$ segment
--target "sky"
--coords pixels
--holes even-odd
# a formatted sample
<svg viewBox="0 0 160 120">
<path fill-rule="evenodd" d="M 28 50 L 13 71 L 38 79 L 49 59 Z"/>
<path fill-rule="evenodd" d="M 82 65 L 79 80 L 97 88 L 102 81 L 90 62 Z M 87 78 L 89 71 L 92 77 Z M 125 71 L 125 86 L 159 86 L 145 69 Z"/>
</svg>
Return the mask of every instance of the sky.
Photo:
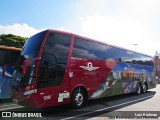
<svg viewBox="0 0 160 120">
<path fill-rule="evenodd" d="M 19 35 L 25 37 L 29 37 L 41 31 L 48 29 L 55 29 L 74 33 L 83 36 L 87 37 L 110 44 L 118 46 L 149 55 L 154 56 L 156 51 L 160 52 L 160 21 L 160 0 L 0 0 L 0 34 L 12 34 Z"/>
</svg>

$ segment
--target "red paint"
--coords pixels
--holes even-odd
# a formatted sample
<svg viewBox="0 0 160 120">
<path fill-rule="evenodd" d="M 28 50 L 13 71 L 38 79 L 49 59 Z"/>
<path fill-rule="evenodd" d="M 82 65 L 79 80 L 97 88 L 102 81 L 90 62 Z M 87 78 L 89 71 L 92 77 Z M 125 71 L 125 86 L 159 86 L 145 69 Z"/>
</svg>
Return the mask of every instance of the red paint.
<svg viewBox="0 0 160 120">
<path fill-rule="evenodd" d="M 89 100 L 94 91 L 97 89 L 104 79 L 111 71 L 117 63 L 115 61 L 111 60 L 92 60 L 77 58 L 72 58 L 72 52 L 74 41 L 74 37 L 78 35 L 76 35 L 64 32 L 52 30 L 48 30 L 45 36 L 42 44 L 40 49 L 38 58 L 36 58 L 30 59 L 24 62 L 23 68 L 24 74 L 27 69 L 26 67 L 29 62 L 37 60 L 35 71 L 34 75 L 35 74 L 33 86 L 32 88 L 37 90 L 37 93 L 34 93 L 29 95 L 23 96 L 22 93 L 26 90 L 22 86 L 13 90 L 13 101 L 16 101 L 16 103 L 21 105 L 33 107 L 37 107 L 37 108 L 53 106 L 57 105 L 70 103 L 71 99 L 72 91 L 76 88 L 80 86 L 86 89 L 87 90 L 88 98 Z M 60 86 L 44 88 L 37 89 L 37 78 L 38 71 L 41 58 L 45 43 L 49 32 L 54 32 L 66 34 L 71 36 L 70 46 L 69 50 L 68 59 L 65 71 L 64 79 L 61 85 Z M 65 91 L 70 93 L 68 94 L 70 94 L 69 98 L 67 98 L 63 99 L 63 102 L 58 102 L 58 99 L 60 95 L 60 93 L 64 93 Z M 89 62 L 90 63 L 88 67 L 96 67 L 97 69 L 91 71 L 83 69 L 84 68 L 79 66 L 87 66 Z M 69 77 L 69 76 L 70 71 L 71 72 L 73 73 L 73 77 Z M 83 37 L 78 36 L 78 37 L 83 38 Z"/>
<path fill-rule="evenodd" d="M 29 59 L 24 61 L 22 65 L 22 75 L 25 75 L 28 69 L 28 66 L 30 62 L 34 61 L 38 61 L 42 58 L 40 57 L 36 58 Z"/>
</svg>

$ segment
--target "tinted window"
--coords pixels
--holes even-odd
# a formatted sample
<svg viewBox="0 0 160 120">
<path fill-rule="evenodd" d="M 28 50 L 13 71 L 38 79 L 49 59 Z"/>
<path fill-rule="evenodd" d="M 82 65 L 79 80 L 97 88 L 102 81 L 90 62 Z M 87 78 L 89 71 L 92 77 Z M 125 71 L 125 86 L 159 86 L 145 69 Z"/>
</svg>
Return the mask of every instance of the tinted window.
<svg viewBox="0 0 160 120">
<path fill-rule="evenodd" d="M 12 50 L 8 51 L 8 55 L 7 60 L 8 64 L 16 64 L 17 59 L 20 54 L 20 51 L 10 51 Z"/>
<path fill-rule="evenodd" d="M 7 50 L 1 49 L 0 50 L 0 65 L 6 64 L 5 63 L 7 59 Z"/>
<path fill-rule="evenodd" d="M 20 55 L 20 51 L 12 50 L 4 49 L 0 49 L 0 63 L 1 65 L 8 64 L 15 64 L 18 56 Z"/>
<path fill-rule="evenodd" d="M 53 86 L 53 83 L 56 77 L 56 60 L 55 56 L 50 55 L 52 54 L 43 53 L 42 59 L 40 63 L 39 74 L 39 79 L 38 86 L 39 88 L 44 87 L 48 87 Z"/>
<path fill-rule="evenodd" d="M 93 59 L 104 59 L 108 56 L 104 55 L 104 54 L 106 50 L 110 48 L 110 46 L 106 46 L 102 44 L 100 44 L 93 42 L 85 40 L 79 38 L 75 38 L 73 50 L 72 55 L 74 57 L 84 58 Z"/>
<path fill-rule="evenodd" d="M 49 53 L 55 56 L 56 56 L 57 62 L 58 63 L 65 63 L 67 62 L 68 54 L 69 47 L 70 43 L 70 36 L 66 35 L 64 35 L 56 33 L 49 33 L 48 37 L 45 44 L 44 51 L 44 52 Z"/>
<path fill-rule="evenodd" d="M 133 53 L 133 58 L 132 63 L 137 64 L 145 65 L 152 66 L 154 65 L 153 58 L 149 56 L 141 54 L 135 53 Z"/>
<path fill-rule="evenodd" d="M 23 55 L 35 52 L 39 51 L 43 40 L 45 35 L 46 31 L 42 31 L 44 32 L 41 32 L 37 34 L 36 34 L 28 39 L 25 44 L 24 46 L 24 50 L 23 48 L 22 53 Z"/>
<path fill-rule="evenodd" d="M 39 71 L 39 76 L 38 87 L 41 88 L 49 87 L 53 86 L 57 86 L 61 84 L 63 79 L 64 79 L 64 74 L 67 62 L 69 49 L 70 43 L 70 36 L 56 33 L 49 33 L 49 34 L 46 41 L 42 57 L 40 64 Z"/>
<path fill-rule="evenodd" d="M 77 38 L 75 38 L 74 41 L 74 43 L 72 55 L 73 57 L 84 58 L 93 59 L 104 60 L 111 59 L 118 62 L 122 62 L 138 64 L 145 65 L 153 65 L 153 62 L 151 57 L 144 55 L 133 52 L 126 50 L 114 47 L 111 46 L 98 43 L 97 43 L 83 39 Z"/>
<path fill-rule="evenodd" d="M 131 58 L 131 55 L 124 50 L 110 46 L 98 43 L 97 43 L 90 41 L 77 38 L 75 38 L 73 50 L 72 56 L 75 57 L 85 58 L 94 59 L 104 60 L 110 58 L 116 61 L 122 60 L 125 61 L 132 61 L 128 58 Z"/>
</svg>

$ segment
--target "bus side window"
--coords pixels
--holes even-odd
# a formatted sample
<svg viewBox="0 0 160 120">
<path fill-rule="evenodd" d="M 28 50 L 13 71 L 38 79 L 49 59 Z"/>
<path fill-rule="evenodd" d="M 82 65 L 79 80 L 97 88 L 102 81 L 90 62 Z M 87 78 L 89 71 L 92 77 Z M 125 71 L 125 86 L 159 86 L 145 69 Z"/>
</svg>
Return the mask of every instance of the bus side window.
<svg viewBox="0 0 160 120">
<path fill-rule="evenodd" d="M 39 77 L 38 87 L 42 88 L 46 87 L 53 86 L 53 83 L 56 78 L 56 73 L 57 75 L 56 70 L 56 57 L 53 55 L 47 53 L 43 53 L 41 62 L 40 63 L 39 73 L 38 77 Z"/>
</svg>

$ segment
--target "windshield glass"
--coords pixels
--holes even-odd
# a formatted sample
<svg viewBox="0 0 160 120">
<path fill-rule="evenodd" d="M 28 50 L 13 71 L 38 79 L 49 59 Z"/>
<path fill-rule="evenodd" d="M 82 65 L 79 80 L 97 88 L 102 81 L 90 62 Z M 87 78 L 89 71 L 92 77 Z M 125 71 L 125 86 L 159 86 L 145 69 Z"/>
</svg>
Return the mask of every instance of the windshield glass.
<svg viewBox="0 0 160 120">
<path fill-rule="evenodd" d="M 32 61 L 28 64 L 28 68 L 26 73 L 25 76 L 22 76 L 22 61 L 26 60 L 24 58 L 24 56 L 22 60 L 20 60 L 20 63 L 16 65 L 18 66 L 16 66 L 17 68 L 14 72 L 13 76 L 14 80 L 21 82 L 22 85 L 28 85 L 33 84 L 33 78 L 35 77 L 34 73 L 35 69 L 36 61 Z"/>
<path fill-rule="evenodd" d="M 28 60 L 32 58 L 37 58 L 43 41 L 46 31 L 42 31 L 44 32 L 41 32 L 29 38 L 26 42 L 24 46 L 21 54 L 18 58 L 17 62 L 16 63 L 16 70 L 14 74 L 14 80 L 19 81 L 22 85 L 26 85 L 33 84 L 33 78 L 35 77 L 34 73 L 35 69 L 35 66 L 37 61 L 31 61 L 28 65 L 26 74 L 23 77 L 22 72 L 22 66 L 25 60 Z"/>
<path fill-rule="evenodd" d="M 14 80 L 19 81 L 21 81 L 22 77 L 22 74 L 16 70 L 14 70 L 13 75 Z"/>
<path fill-rule="evenodd" d="M 28 54 L 19 56 L 16 62 L 15 66 L 17 71 L 22 72 L 22 65 L 24 61 L 29 59 L 38 57 L 39 52 L 35 52 Z"/>
<path fill-rule="evenodd" d="M 42 31 L 44 32 L 41 32 L 37 34 L 36 34 L 28 39 L 25 44 L 22 51 L 22 55 L 30 54 L 31 53 L 35 52 L 39 52 L 40 50 L 41 45 L 45 35 L 46 31 Z"/>
</svg>

